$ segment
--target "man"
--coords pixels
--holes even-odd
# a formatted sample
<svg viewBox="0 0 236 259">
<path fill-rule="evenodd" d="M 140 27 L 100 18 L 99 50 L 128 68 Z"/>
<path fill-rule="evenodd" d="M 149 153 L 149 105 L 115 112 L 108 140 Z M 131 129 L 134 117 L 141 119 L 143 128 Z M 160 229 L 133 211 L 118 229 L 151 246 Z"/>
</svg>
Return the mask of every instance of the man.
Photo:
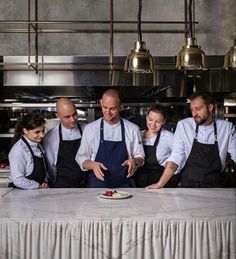
<svg viewBox="0 0 236 259">
<path fill-rule="evenodd" d="M 144 154 L 140 132 L 138 126 L 120 117 L 120 113 L 122 109 L 122 104 L 120 94 L 117 89 L 109 89 L 103 94 L 101 103 L 102 109 L 103 117 L 87 125 L 86 125 L 79 150 L 76 156 L 76 159 L 83 171 L 89 171 L 88 186 L 96 188 L 102 187 L 107 188 L 128 187 L 132 187 L 132 180 L 129 179 L 136 171 L 138 167 L 142 165 L 144 160 Z"/>
<path fill-rule="evenodd" d="M 213 114 L 214 110 L 214 103 L 210 94 L 206 92 L 201 92 L 195 93 L 190 97 L 190 107 L 193 118 L 184 119 L 178 122 L 174 138 L 174 146 L 171 154 L 165 167 L 164 173 L 158 182 L 146 188 L 162 188 L 174 173 L 178 167 L 183 167 L 182 176 L 180 187 L 224 187 L 224 174 L 221 172 L 224 170 L 227 152 L 231 155 L 232 160 L 236 163 L 236 137 L 235 130 L 232 123 L 215 118 Z"/>
<path fill-rule="evenodd" d="M 78 151 L 80 145 L 82 133 L 81 127 L 78 123 L 78 116 L 76 108 L 73 102 L 67 98 L 60 98 L 56 105 L 56 116 L 60 119 L 61 123 L 59 125 L 47 132 L 44 138 L 44 146 L 46 154 L 48 159 L 49 165 L 49 169 L 53 177 L 53 186 L 56 188 L 68 188 L 85 187 L 86 174 L 83 172 L 81 170 L 75 159 L 75 156 Z"/>
</svg>

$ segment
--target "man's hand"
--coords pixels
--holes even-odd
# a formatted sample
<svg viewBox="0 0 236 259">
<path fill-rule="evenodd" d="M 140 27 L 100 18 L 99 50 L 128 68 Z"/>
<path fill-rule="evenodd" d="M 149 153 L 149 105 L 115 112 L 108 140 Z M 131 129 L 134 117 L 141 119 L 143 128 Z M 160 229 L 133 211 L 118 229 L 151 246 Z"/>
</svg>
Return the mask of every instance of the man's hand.
<svg viewBox="0 0 236 259">
<path fill-rule="evenodd" d="M 159 178 L 159 182 L 156 183 L 146 187 L 148 189 L 159 189 L 165 186 L 165 185 L 173 175 L 176 170 L 178 167 L 178 165 L 171 161 L 168 161 L 165 168 L 163 173 L 160 179 Z"/>
<path fill-rule="evenodd" d="M 139 157 L 141 158 L 129 159 L 124 161 L 124 163 L 122 163 L 122 167 L 123 166 L 127 165 L 128 167 L 128 172 L 127 176 L 128 178 L 134 175 L 134 174 L 137 170 L 137 169 L 143 162 L 143 158 Z"/>
<path fill-rule="evenodd" d="M 92 169 L 96 177 L 100 180 L 104 181 L 104 174 L 102 170 L 108 170 L 108 168 L 107 168 L 101 163 L 94 161 L 92 163 Z"/>
<path fill-rule="evenodd" d="M 158 189 L 162 188 L 162 187 L 159 183 L 158 181 L 157 183 L 155 183 L 146 187 L 146 189 Z"/>
</svg>

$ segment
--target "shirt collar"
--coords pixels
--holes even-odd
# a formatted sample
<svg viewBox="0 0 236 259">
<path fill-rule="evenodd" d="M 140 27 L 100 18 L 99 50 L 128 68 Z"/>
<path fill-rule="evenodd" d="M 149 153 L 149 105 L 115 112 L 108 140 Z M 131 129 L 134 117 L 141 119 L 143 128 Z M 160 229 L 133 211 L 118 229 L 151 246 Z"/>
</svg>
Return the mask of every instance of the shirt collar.
<svg viewBox="0 0 236 259">
<path fill-rule="evenodd" d="M 38 147 L 36 146 L 40 143 L 37 142 L 34 142 L 30 140 L 25 136 L 24 137 L 29 144 L 29 145 L 33 147 Z"/>
<path fill-rule="evenodd" d="M 61 123 L 62 130 L 65 132 L 71 132 L 78 129 L 78 126 L 77 123 L 75 128 L 71 128 L 71 129 L 64 127 Z"/>
<path fill-rule="evenodd" d="M 121 120 L 120 119 L 117 123 L 113 124 L 110 124 L 108 123 L 104 120 L 103 119 L 104 123 L 105 124 L 112 128 L 114 127 L 115 128 L 121 124 Z"/>
</svg>

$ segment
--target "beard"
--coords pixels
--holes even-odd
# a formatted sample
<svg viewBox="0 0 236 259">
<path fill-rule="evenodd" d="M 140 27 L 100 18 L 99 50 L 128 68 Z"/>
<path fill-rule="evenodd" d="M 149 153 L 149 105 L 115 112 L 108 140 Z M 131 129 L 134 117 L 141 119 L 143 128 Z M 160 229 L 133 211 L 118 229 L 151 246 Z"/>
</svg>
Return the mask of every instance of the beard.
<svg viewBox="0 0 236 259">
<path fill-rule="evenodd" d="M 197 125 L 201 125 L 205 123 L 208 119 L 209 118 L 202 118 L 202 119 L 198 117 L 194 117 L 195 122 Z"/>
<path fill-rule="evenodd" d="M 212 124 L 212 115 L 209 111 L 206 115 L 205 113 L 205 116 L 202 117 L 198 116 L 193 117 L 195 121 L 196 124 L 199 125 L 204 125 L 202 124 L 209 125 L 211 122 Z"/>
</svg>

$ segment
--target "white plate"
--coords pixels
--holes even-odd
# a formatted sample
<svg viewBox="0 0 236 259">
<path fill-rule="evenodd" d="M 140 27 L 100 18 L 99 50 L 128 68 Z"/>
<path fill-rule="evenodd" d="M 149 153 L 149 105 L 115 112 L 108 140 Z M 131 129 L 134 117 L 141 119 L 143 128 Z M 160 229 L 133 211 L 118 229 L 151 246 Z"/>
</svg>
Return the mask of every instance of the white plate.
<svg viewBox="0 0 236 259">
<path fill-rule="evenodd" d="M 114 196 L 110 196 L 104 195 L 105 192 L 99 194 L 100 199 L 101 198 L 108 199 L 124 199 L 132 197 L 131 193 L 122 191 L 118 191 L 114 194 L 112 195 Z"/>
</svg>

